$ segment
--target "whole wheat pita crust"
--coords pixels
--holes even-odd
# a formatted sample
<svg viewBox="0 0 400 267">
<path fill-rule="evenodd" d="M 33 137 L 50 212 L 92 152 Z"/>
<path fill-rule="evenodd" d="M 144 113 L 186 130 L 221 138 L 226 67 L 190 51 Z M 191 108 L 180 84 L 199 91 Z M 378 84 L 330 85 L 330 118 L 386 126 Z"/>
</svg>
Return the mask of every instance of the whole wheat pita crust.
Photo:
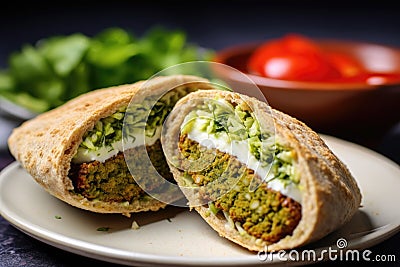
<svg viewBox="0 0 400 267">
<path fill-rule="evenodd" d="M 149 210 L 157 210 L 166 206 L 166 204 L 154 199 L 139 201 L 124 206 L 119 203 L 98 201 L 91 201 L 73 192 L 73 185 L 68 176 L 71 161 L 77 150 L 84 134 L 93 128 L 97 121 L 114 113 L 120 108 L 128 105 L 133 97 L 144 97 L 145 95 L 165 93 L 165 89 L 171 89 L 185 84 L 189 87 L 206 89 L 211 88 L 205 79 L 196 76 L 180 75 L 153 78 L 148 81 L 141 81 L 136 83 L 95 90 L 71 100 L 65 104 L 25 122 L 19 127 L 14 129 L 8 140 L 10 152 L 28 173 L 51 194 L 75 207 L 101 213 L 122 213 L 127 215 L 132 212 L 137 212 Z"/>
<path fill-rule="evenodd" d="M 260 122 L 265 122 L 273 120 L 275 128 L 275 138 L 283 145 L 296 151 L 297 159 L 295 166 L 301 174 L 300 183 L 302 190 L 302 216 L 301 220 L 291 236 L 287 236 L 276 243 L 268 245 L 268 251 L 277 251 L 283 249 L 292 249 L 322 238 L 350 220 L 360 206 L 361 198 L 360 190 L 354 178 L 343 162 L 332 152 L 319 135 L 303 123 L 292 117 L 279 111 L 272 109 L 265 103 L 251 97 L 230 92 L 209 90 L 211 91 L 197 91 L 181 99 L 170 114 L 170 122 L 164 130 L 169 133 L 161 138 L 164 151 L 168 159 L 176 152 L 177 146 L 174 136 L 179 135 L 180 127 L 186 115 L 198 105 L 196 100 L 205 97 L 210 99 L 220 96 L 232 102 L 240 103 L 245 100 L 251 107 Z M 209 225 L 222 236 L 252 251 L 264 251 L 266 246 L 247 236 L 240 235 L 238 231 L 226 226 L 226 220 L 211 214 L 206 206 L 195 206 L 195 208 Z M 174 165 L 172 161 L 168 160 L 172 172 L 179 185 L 183 185 L 183 175 Z M 186 193 L 189 200 L 193 196 Z"/>
</svg>

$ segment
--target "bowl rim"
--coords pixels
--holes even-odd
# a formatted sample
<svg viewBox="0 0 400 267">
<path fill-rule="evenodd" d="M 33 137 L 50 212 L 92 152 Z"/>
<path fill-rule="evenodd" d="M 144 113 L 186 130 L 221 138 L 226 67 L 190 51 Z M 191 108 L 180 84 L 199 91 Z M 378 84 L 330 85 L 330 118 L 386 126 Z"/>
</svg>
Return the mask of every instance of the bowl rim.
<svg viewBox="0 0 400 267">
<path fill-rule="evenodd" d="M 393 82 L 389 83 L 375 84 L 370 84 L 362 82 L 318 82 L 283 80 L 270 78 L 255 74 L 244 72 L 241 70 L 237 70 L 250 78 L 256 85 L 268 87 L 273 87 L 281 89 L 300 90 L 337 91 L 347 90 L 364 91 L 376 90 L 386 86 L 392 86 L 398 84 Z M 225 64 L 232 68 L 236 68 L 227 64 L 226 63 L 227 59 L 234 55 L 239 55 L 238 50 L 242 53 L 253 50 L 260 45 L 268 41 L 276 40 L 279 38 L 272 38 L 267 40 L 250 41 L 229 46 L 216 51 L 213 61 L 221 64 Z M 325 43 L 345 45 L 361 45 L 374 46 L 392 50 L 400 54 L 400 49 L 394 46 L 386 45 L 370 42 L 358 41 L 342 39 L 324 38 L 313 38 L 311 39 L 321 44 Z M 232 72 L 229 78 L 238 81 L 244 81 L 239 77 Z"/>
</svg>

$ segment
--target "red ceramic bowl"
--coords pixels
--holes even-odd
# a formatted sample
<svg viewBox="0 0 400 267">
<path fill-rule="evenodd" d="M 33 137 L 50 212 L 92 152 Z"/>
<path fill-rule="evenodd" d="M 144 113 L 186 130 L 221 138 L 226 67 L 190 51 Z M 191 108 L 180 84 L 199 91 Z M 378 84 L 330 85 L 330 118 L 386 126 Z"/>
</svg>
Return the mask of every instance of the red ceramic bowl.
<svg viewBox="0 0 400 267">
<path fill-rule="evenodd" d="M 333 134 L 350 131 L 357 132 L 382 132 L 400 121 L 400 49 L 374 44 L 347 41 L 329 40 L 315 40 L 323 49 L 333 52 L 344 52 L 359 60 L 369 72 L 378 73 L 392 73 L 392 79 L 377 76 L 371 83 L 361 82 L 313 82 L 278 80 L 251 74 L 247 67 L 247 62 L 250 55 L 261 43 L 239 45 L 218 51 L 214 61 L 230 66 L 246 74 L 252 80 L 245 79 L 229 68 L 223 68 L 216 70 L 218 76 L 239 92 L 243 88 L 243 93 L 252 94 L 247 88 L 252 81 L 257 85 L 271 106 L 295 117 L 304 122 L 317 131 Z"/>
</svg>

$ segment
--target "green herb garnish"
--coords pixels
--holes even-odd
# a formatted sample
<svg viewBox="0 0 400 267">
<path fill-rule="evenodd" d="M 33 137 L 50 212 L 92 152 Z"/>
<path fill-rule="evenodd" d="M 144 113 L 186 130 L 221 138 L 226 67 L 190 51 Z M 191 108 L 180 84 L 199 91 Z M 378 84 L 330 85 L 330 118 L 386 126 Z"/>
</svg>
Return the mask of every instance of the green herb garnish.
<svg viewBox="0 0 400 267">
<path fill-rule="evenodd" d="M 34 44 L 26 44 L 8 57 L 8 68 L 0 71 L 0 96 L 5 98 L 34 112 L 40 113 L 56 107 L 81 94 L 96 89 L 116 85 L 130 83 L 150 78 L 154 74 L 167 67 L 180 63 L 197 60 L 211 60 L 213 51 L 205 49 L 199 54 L 199 47 L 186 41 L 186 33 L 179 30 L 169 30 L 159 27 L 151 29 L 141 37 L 136 37 L 133 33 L 121 28 L 108 28 L 91 37 L 78 33 L 65 36 L 54 36 L 43 39 Z"/>
</svg>

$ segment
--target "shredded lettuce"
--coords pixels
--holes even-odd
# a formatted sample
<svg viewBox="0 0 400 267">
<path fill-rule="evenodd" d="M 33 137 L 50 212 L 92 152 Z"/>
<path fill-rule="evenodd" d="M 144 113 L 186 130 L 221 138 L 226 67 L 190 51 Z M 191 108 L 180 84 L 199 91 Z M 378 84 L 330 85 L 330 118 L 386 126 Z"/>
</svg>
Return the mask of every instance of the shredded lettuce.
<svg viewBox="0 0 400 267">
<path fill-rule="evenodd" d="M 122 140 L 122 131 L 123 119 L 125 112 L 126 108 L 122 108 L 110 116 L 102 119 L 97 122 L 92 130 L 88 132 L 84 135 L 83 141 L 80 145 L 80 147 L 89 150 L 96 150 L 102 147 L 110 146 L 113 143 Z"/>
<path fill-rule="evenodd" d="M 125 125 L 126 125 L 125 129 L 126 131 L 124 134 L 127 136 L 132 136 L 138 133 L 143 133 L 144 129 L 146 137 L 153 137 L 156 132 L 158 127 L 161 127 L 164 121 L 178 100 L 190 92 L 196 89 L 182 87 L 178 87 L 168 92 L 163 96 L 159 100 L 157 95 L 146 97 L 147 98 L 139 103 L 132 103 L 126 112 Z"/>
<path fill-rule="evenodd" d="M 261 164 L 262 167 L 271 165 L 271 171 L 266 182 L 278 179 L 286 185 L 292 183 L 299 184 L 299 180 L 294 170 L 294 159 L 297 157 L 294 151 L 277 143 L 273 138 L 272 134 L 262 130 L 258 121 L 255 115 L 252 111 L 245 103 L 238 105 L 234 105 L 223 99 L 218 98 L 211 100 L 207 100 L 201 105 L 186 116 L 181 132 L 183 134 L 189 134 L 193 129 L 193 127 L 210 135 L 214 135 L 216 139 L 221 138 L 230 142 L 241 141 L 246 141 L 250 152 Z"/>
<path fill-rule="evenodd" d="M 179 87 L 168 92 L 159 99 L 157 95 L 149 96 L 139 103 L 129 105 L 129 107 L 123 107 L 113 114 L 100 120 L 95 124 L 94 128 L 86 133 L 85 134 L 79 148 L 82 150 L 89 150 L 96 151 L 103 147 L 111 147 L 111 145 L 122 140 L 123 136 L 131 138 L 130 142 L 134 142 L 137 135 L 145 133 L 146 137 L 153 137 L 156 133 L 158 128 L 162 126 L 163 122 L 178 100 L 189 92 L 195 90 L 184 87 Z"/>
<path fill-rule="evenodd" d="M 223 136 L 228 136 L 228 140 L 235 141 L 248 140 L 249 149 L 256 159 L 261 161 L 270 162 L 271 160 L 268 151 L 271 147 L 270 140 L 271 134 L 266 132 L 262 132 L 257 119 L 254 114 L 245 103 L 234 106 L 222 99 L 216 99 L 207 101 L 197 109 L 189 113 L 185 119 L 186 122 L 182 130 L 183 134 L 190 132 L 194 124 L 199 125 L 199 130 L 207 132 L 209 134 L 214 134 L 217 138 Z"/>
</svg>

